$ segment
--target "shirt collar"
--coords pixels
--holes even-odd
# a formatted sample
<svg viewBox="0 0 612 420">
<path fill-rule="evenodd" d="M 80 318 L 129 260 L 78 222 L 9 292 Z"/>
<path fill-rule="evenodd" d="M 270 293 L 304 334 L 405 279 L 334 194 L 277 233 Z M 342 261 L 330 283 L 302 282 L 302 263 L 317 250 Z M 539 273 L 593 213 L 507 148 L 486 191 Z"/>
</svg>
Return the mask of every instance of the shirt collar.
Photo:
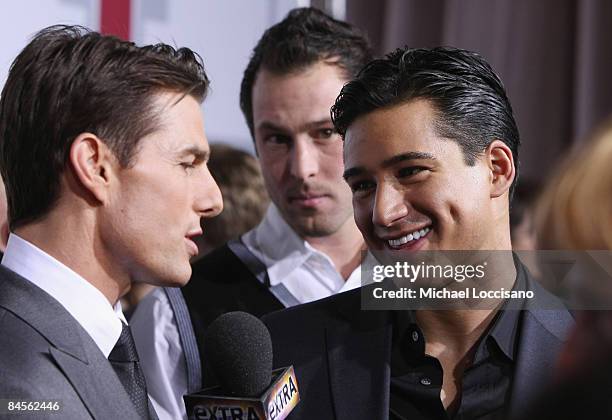
<svg viewBox="0 0 612 420">
<path fill-rule="evenodd" d="M 258 250 L 262 257 L 267 268 L 272 287 L 279 283 L 294 270 L 304 264 L 312 255 L 319 254 L 327 259 L 328 257 L 316 250 L 306 241 L 298 236 L 283 218 L 275 204 L 270 204 L 262 222 L 256 228 L 245 234 L 244 241 Z"/>
<path fill-rule="evenodd" d="M 489 350 L 487 343 L 492 342 L 512 362 L 515 357 L 515 346 L 522 304 L 517 307 L 517 302 L 513 302 L 512 309 L 508 309 L 510 301 L 506 300 L 495 316 L 491 324 L 479 342 L 474 359 L 475 364 L 489 356 Z M 425 342 L 422 332 L 416 322 L 416 317 L 413 310 L 406 311 L 393 311 L 392 317 L 393 329 L 398 332 L 394 336 L 394 340 L 399 340 L 395 343 L 402 348 L 402 352 L 409 357 L 424 357 Z M 514 260 L 517 276 L 512 290 L 526 290 L 527 285 L 526 278 L 527 274 L 522 264 L 515 255 Z"/>
<path fill-rule="evenodd" d="M 514 360 L 514 352 L 518 326 L 521 313 L 520 309 L 523 307 L 523 301 L 518 302 L 514 300 L 511 305 L 509 300 L 506 300 L 496 315 L 486 339 L 494 341 L 497 346 L 505 355 L 509 360 Z M 517 277 L 512 289 L 514 291 L 525 291 L 527 287 L 527 283 L 526 279 L 527 273 L 517 256 L 513 254 Z M 484 346 L 481 345 L 477 352 L 475 360 L 484 353 Z"/>
<path fill-rule="evenodd" d="M 3 259 L 2 264 L 43 290 L 59 302 L 84 329 L 88 333 L 107 358 L 120 336 L 123 322 L 127 324 L 118 301 L 114 308 L 103 294 L 94 286 L 62 263 L 32 244 L 11 232 Z"/>
</svg>

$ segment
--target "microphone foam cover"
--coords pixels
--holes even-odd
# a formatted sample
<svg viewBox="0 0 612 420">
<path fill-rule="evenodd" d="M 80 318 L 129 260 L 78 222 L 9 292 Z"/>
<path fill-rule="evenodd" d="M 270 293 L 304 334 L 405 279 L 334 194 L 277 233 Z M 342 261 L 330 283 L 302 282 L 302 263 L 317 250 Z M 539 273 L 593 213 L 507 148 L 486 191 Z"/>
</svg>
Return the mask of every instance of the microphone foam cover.
<svg viewBox="0 0 612 420">
<path fill-rule="evenodd" d="M 212 322 L 207 330 L 204 340 L 204 356 L 212 368 L 223 390 L 233 395 L 243 397 L 259 397 L 270 384 L 272 377 L 273 355 L 271 338 L 268 329 L 259 319 L 252 315 L 244 312 L 230 312 L 220 316 Z"/>
</svg>

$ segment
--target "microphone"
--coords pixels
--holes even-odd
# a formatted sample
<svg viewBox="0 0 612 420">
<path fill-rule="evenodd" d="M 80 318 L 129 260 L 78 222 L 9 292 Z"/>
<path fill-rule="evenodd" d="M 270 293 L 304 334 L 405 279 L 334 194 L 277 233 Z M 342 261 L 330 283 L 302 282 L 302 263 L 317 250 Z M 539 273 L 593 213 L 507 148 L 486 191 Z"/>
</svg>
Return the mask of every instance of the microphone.
<svg viewBox="0 0 612 420">
<path fill-rule="evenodd" d="M 298 388 L 293 366 L 272 370 L 273 362 L 272 342 L 268 329 L 257 317 L 244 312 L 230 312 L 220 316 L 210 324 L 204 339 L 204 357 L 218 380 L 219 386 L 212 387 L 184 396 L 188 418 L 196 420 L 284 420 L 300 400 Z"/>
</svg>

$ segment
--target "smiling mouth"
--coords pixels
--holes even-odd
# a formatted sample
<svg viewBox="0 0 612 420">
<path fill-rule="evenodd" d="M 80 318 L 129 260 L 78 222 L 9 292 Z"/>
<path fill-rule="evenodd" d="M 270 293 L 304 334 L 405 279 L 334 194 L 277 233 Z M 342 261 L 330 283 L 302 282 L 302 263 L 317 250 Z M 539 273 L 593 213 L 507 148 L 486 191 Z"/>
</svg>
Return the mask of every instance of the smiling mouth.
<svg viewBox="0 0 612 420">
<path fill-rule="evenodd" d="M 401 237 L 394 239 L 390 239 L 386 241 L 390 247 L 395 249 L 399 249 L 407 245 L 411 245 L 415 243 L 420 239 L 425 237 L 431 230 L 431 226 L 427 226 L 427 227 L 417 230 L 411 232 Z"/>
</svg>

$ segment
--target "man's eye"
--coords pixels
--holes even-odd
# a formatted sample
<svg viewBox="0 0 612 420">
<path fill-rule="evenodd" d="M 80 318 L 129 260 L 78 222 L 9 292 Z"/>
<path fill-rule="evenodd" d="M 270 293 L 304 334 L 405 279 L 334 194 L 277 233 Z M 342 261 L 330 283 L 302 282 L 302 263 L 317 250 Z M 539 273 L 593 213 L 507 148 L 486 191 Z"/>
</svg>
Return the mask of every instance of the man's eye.
<svg viewBox="0 0 612 420">
<path fill-rule="evenodd" d="M 265 138 L 265 142 L 272 144 L 277 144 L 282 145 L 289 144 L 291 140 L 289 136 L 278 134 L 273 134 L 275 135 L 270 135 Z"/>
<path fill-rule="evenodd" d="M 408 177 L 413 176 L 417 174 L 426 170 L 426 168 L 422 167 L 414 166 L 409 167 L 403 168 L 398 171 L 398 177 L 402 178 L 403 177 Z"/>
<path fill-rule="evenodd" d="M 194 168 L 195 168 L 195 164 L 192 162 L 182 162 L 180 165 L 186 170 L 190 170 Z"/>
<path fill-rule="evenodd" d="M 317 137 L 322 139 L 326 139 L 331 137 L 336 133 L 335 129 L 331 128 L 325 128 L 317 130 Z"/>
<path fill-rule="evenodd" d="M 370 181 L 366 181 L 365 180 L 361 181 L 356 181 L 350 184 L 350 187 L 353 193 L 356 193 L 365 192 L 369 190 L 374 187 L 374 183 Z"/>
</svg>

